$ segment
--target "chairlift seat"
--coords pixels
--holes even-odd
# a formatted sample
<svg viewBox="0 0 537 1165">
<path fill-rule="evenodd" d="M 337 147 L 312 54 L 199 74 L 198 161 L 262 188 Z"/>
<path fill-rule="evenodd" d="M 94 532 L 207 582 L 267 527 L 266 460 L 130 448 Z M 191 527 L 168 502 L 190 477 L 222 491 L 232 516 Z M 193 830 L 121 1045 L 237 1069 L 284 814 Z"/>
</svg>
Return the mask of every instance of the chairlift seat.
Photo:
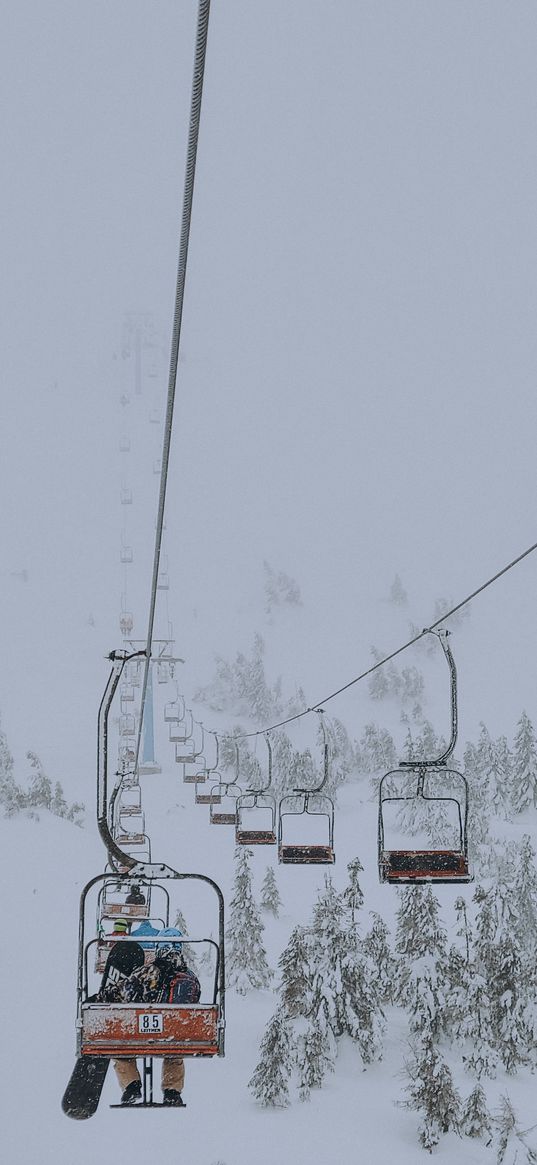
<svg viewBox="0 0 537 1165">
<path fill-rule="evenodd" d="M 148 912 L 150 908 L 147 903 L 142 904 L 109 902 L 103 902 L 102 918 L 108 917 L 112 918 L 117 917 L 121 917 L 144 918 L 148 916 Z"/>
<path fill-rule="evenodd" d="M 185 772 L 183 774 L 183 783 L 189 783 L 200 784 L 205 783 L 206 779 L 206 774 L 203 770 L 195 773 Z M 194 760 L 196 758 L 191 758 Z"/>
<path fill-rule="evenodd" d="M 281 864 L 334 864 L 335 860 L 335 853 L 333 848 L 328 845 L 304 845 L 280 844 L 278 857 Z"/>
<path fill-rule="evenodd" d="M 238 828 L 236 831 L 236 840 L 237 844 L 251 845 L 262 844 L 275 844 L 277 840 L 277 836 L 275 830 L 271 829 L 250 829 Z"/>
<path fill-rule="evenodd" d="M 221 803 L 221 797 L 218 793 L 204 792 L 200 793 L 198 790 L 199 786 L 196 787 L 195 804 L 218 805 Z"/>
<path fill-rule="evenodd" d="M 189 1004 L 122 1004 L 84 1003 L 81 1012 L 81 1054 L 92 1056 L 100 1055 L 109 1057 L 178 1056 L 214 1056 L 219 1054 L 219 1009 L 217 1005 Z M 156 1030 L 144 1030 L 154 1024 Z"/>
<path fill-rule="evenodd" d="M 235 812 L 217 812 L 211 814 L 211 823 L 215 824 L 230 825 L 235 825 L 237 820 L 237 816 Z"/>
<path fill-rule="evenodd" d="M 466 883 L 472 881 L 467 857 L 463 852 L 451 850 L 391 850 L 381 852 L 379 863 L 379 875 L 381 881 L 391 883 L 420 883 L 425 882 Z"/>
</svg>

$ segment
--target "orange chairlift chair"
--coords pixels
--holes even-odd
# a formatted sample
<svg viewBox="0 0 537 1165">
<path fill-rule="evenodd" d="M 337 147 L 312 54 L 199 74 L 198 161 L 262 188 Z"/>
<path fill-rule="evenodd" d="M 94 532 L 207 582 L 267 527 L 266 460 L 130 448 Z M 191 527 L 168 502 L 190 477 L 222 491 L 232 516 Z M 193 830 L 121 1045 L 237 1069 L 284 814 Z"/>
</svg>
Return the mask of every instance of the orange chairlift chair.
<svg viewBox="0 0 537 1165">
<path fill-rule="evenodd" d="M 457 679 L 455 663 L 447 639 L 447 630 L 429 632 L 436 635 L 441 645 L 450 670 L 451 700 L 451 739 L 442 755 L 429 761 L 415 760 L 401 761 L 397 770 L 390 771 L 382 777 L 379 788 L 378 833 L 378 864 L 380 881 L 398 885 L 404 883 L 466 883 L 472 880 L 469 866 L 467 829 L 468 813 L 468 782 L 460 772 L 447 767 L 457 739 Z M 387 819 L 392 806 L 397 812 L 390 833 L 401 832 L 401 811 L 421 810 L 421 832 L 428 841 L 434 826 L 434 835 L 442 835 L 441 840 L 414 848 L 410 846 L 398 847 L 387 842 Z M 420 829 L 414 822 L 413 834 Z"/>
<path fill-rule="evenodd" d="M 164 887 L 171 882 L 195 881 L 207 884 L 217 897 L 218 939 L 189 937 L 188 942 L 203 942 L 215 950 L 215 969 L 210 1001 L 195 1003 L 118 1003 L 102 1002 L 89 993 L 88 968 L 88 953 L 103 940 L 101 935 L 87 939 L 85 923 L 87 894 L 94 886 L 101 884 L 100 900 L 101 908 L 111 873 L 101 874 L 91 880 L 83 890 L 80 901 L 77 991 L 77 1060 L 62 1100 L 63 1112 L 75 1119 L 85 1119 L 96 1112 L 110 1058 L 144 1057 L 144 1107 L 152 1106 L 152 1066 L 154 1057 L 223 1055 L 225 1022 L 224 905 L 222 891 L 212 879 L 202 874 L 180 872 L 164 864 L 141 860 L 120 848 L 110 830 L 107 785 L 107 751 L 109 711 L 127 656 L 112 654 L 113 666 L 99 711 L 97 786 L 97 824 L 111 863 L 119 871 L 112 875 L 120 901 L 128 897 L 122 891 L 140 883 L 147 887 L 148 898 L 157 886 Z M 151 1081 L 147 1099 L 146 1077 Z M 127 936 L 122 942 L 136 941 Z M 120 905 L 116 896 L 114 906 Z"/>
</svg>

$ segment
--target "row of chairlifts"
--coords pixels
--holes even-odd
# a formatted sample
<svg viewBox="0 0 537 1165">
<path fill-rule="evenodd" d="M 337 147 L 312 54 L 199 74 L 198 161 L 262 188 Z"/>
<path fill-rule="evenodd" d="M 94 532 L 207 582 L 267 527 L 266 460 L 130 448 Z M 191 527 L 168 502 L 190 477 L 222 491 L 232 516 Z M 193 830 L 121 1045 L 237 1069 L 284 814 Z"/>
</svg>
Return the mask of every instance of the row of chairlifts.
<svg viewBox="0 0 537 1165">
<path fill-rule="evenodd" d="M 219 736 L 215 733 L 216 760 L 214 766 L 208 766 L 204 755 L 205 737 L 203 726 L 194 721 L 191 711 L 185 708 L 183 697 L 177 696 L 165 709 L 165 720 L 169 725 L 169 739 L 175 746 L 175 760 L 183 765 L 183 780 L 196 786 L 195 803 L 209 805 L 211 825 L 234 826 L 236 845 L 278 845 L 278 860 L 284 864 L 333 864 L 335 860 L 334 843 L 334 806 L 330 797 L 323 792 L 329 778 L 329 762 L 328 745 L 322 713 L 319 713 L 323 736 L 323 775 L 319 784 L 310 788 L 297 788 L 277 802 L 272 790 L 272 750 L 268 733 L 264 737 L 268 752 L 268 775 L 266 783 L 257 788 L 243 789 L 240 783 L 239 743 L 235 742 L 236 770 L 234 779 L 226 781 L 219 772 Z M 209 789 L 201 788 L 208 785 L 211 777 L 213 782 Z"/>
<path fill-rule="evenodd" d="M 468 850 L 468 782 L 458 770 L 447 767 L 457 740 L 457 679 L 455 663 L 447 640 L 447 630 L 428 632 L 437 636 L 449 667 L 451 694 L 451 734 L 449 744 L 440 756 L 429 760 L 401 760 L 398 769 L 387 772 L 380 781 L 378 817 L 378 865 L 380 881 L 391 884 L 412 883 L 466 883 L 471 881 Z M 419 830 L 421 825 L 423 845 L 402 846 L 399 840 L 405 833 L 405 823 L 411 826 L 413 838 L 420 840 Z M 432 828 L 441 841 L 432 846 L 430 842 Z"/>
</svg>

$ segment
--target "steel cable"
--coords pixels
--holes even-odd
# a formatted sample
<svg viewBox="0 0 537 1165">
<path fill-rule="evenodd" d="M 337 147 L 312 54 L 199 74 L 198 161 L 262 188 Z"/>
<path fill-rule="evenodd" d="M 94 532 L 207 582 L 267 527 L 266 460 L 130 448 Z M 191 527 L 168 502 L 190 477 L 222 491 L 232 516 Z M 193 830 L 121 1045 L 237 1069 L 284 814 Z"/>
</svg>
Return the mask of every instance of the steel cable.
<svg viewBox="0 0 537 1165">
<path fill-rule="evenodd" d="M 201 107 L 210 7 L 210 0 L 200 0 L 198 11 L 186 165 L 176 287 L 168 385 L 167 405 L 164 429 L 160 483 L 148 625 L 146 644 L 146 655 L 143 679 L 134 771 L 138 774 L 140 748 L 151 658 L 165 505 L 177 375 L 186 272 L 188 253 Z"/>
</svg>

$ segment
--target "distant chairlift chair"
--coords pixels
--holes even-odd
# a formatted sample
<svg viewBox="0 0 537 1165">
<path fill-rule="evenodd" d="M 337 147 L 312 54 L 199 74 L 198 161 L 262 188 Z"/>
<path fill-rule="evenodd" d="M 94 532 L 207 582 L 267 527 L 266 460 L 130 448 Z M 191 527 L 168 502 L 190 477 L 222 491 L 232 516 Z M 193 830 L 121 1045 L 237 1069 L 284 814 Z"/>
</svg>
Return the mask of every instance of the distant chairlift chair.
<svg viewBox="0 0 537 1165">
<path fill-rule="evenodd" d="M 317 787 L 310 789 L 296 789 L 280 801 L 278 826 L 278 859 L 281 864 L 331 864 L 335 863 L 334 838 L 334 806 L 331 798 L 321 792 L 327 783 L 329 770 L 328 761 L 328 746 L 322 714 L 319 710 L 323 736 L 323 779 Z M 287 841 L 284 836 L 287 824 L 285 818 L 305 817 L 313 819 L 324 819 L 326 823 L 326 838 L 324 842 Z"/>
<path fill-rule="evenodd" d="M 252 789 L 248 790 L 238 798 L 236 809 L 237 818 L 236 823 L 236 843 L 240 845 L 251 845 L 276 844 L 277 840 L 276 823 L 276 802 L 274 796 L 269 792 L 272 780 L 272 751 L 268 735 L 264 733 L 268 751 L 268 783 L 260 789 L 256 790 Z M 239 765 L 238 745 L 236 742 L 237 760 L 237 781 Z"/>
<path fill-rule="evenodd" d="M 457 681 L 455 663 L 446 638 L 448 631 L 430 631 L 438 637 L 450 670 L 451 696 L 451 739 L 442 756 L 430 761 L 412 760 L 400 762 L 398 769 L 386 773 L 381 780 L 379 790 L 378 837 L 378 864 L 380 881 L 398 885 L 404 883 L 466 883 L 472 880 L 469 866 L 467 829 L 468 809 L 468 782 L 459 771 L 447 768 L 447 763 L 453 752 L 457 737 Z M 388 809 L 396 805 L 399 818 L 389 833 L 400 832 L 401 811 L 407 812 L 413 808 L 423 809 L 423 831 L 429 839 L 433 826 L 435 834 L 444 833 L 446 841 L 441 845 L 397 848 L 386 843 Z"/>
</svg>

